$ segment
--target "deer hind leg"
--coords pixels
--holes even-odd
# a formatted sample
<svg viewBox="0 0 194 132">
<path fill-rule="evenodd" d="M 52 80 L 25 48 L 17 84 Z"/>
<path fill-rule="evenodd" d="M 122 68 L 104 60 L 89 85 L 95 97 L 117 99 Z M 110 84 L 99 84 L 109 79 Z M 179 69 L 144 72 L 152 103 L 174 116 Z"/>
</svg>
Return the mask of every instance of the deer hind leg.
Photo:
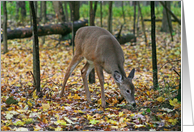
<svg viewBox="0 0 194 132">
<path fill-rule="evenodd" d="M 60 95 L 61 98 L 63 95 L 66 83 L 69 77 L 75 68 L 83 59 L 84 58 L 80 55 L 77 55 L 75 54 L 71 62 L 70 63 L 70 64 L 67 69 L 64 79 L 61 92 Z"/>
<path fill-rule="evenodd" d="M 94 67 L 93 64 L 91 64 L 87 62 L 83 68 L 82 67 L 81 73 L 83 81 L 83 83 L 86 94 L 87 101 L 88 103 L 91 102 L 90 92 L 89 91 L 87 79 L 88 74 L 89 74 Z"/>
<path fill-rule="evenodd" d="M 95 66 L 96 72 L 98 76 L 100 82 L 101 90 L 101 104 L 104 109 L 106 106 L 105 96 L 104 89 L 104 81 L 103 70 L 101 66 L 97 64 Z"/>
</svg>

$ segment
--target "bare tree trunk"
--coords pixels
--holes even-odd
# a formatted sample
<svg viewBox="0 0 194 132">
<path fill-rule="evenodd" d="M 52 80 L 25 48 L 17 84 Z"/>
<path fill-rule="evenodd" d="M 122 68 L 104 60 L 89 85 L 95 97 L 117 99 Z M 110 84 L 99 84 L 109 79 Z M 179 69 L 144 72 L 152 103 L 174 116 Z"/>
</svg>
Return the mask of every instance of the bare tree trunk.
<svg viewBox="0 0 194 132">
<path fill-rule="evenodd" d="M 171 37 L 171 41 L 173 41 L 172 28 L 171 16 L 167 11 L 166 9 L 166 13 L 168 24 Z M 165 6 L 167 6 L 167 1 L 165 1 Z"/>
<path fill-rule="evenodd" d="M 125 15 L 123 2 L 125 1 L 122 1 L 122 10 L 123 20 L 125 24 Z"/>
<path fill-rule="evenodd" d="M 42 14 L 43 18 L 42 21 L 43 19 L 43 24 L 47 23 L 46 22 L 46 1 L 42 1 L 41 4 L 42 2 L 42 12 L 43 10 Z M 42 39 L 42 44 L 46 43 L 45 42 L 45 36 L 43 36 Z"/>
<path fill-rule="evenodd" d="M 23 21 L 26 17 L 26 9 L 25 5 L 26 7 L 25 1 L 21 1 L 21 14 L 22 18 L 21 16 L 22 20 Z"/>
<path fill-rule="evenodd" d="M 151 1 L 151 21 L 152 19 L 151 24 L 151 31 L 152 47 L 152 58 L 153 74 L 153 81 L 154 89 L 155 91 L 158 87 L 158 83 L 157 68 L 157 59 L 156 48 L 155 33 L 155 10 L 154 1 Z"/>
<path fill-rule="evenodd" d="M 100 18 L 101 28 L 103 26 L 102 23 L 102 14 L 103 16 L 102 11 L 102 0 L 100 3 Z"/>
<path fill-rule="evenodd" d="M 80 17 L 79 12 L 80 5 L 80 1 L 69 1 L 70 6 L 71 10 L 74 10 L 73 14 L 74 18 L 74 22 L 75 21 L 79 20 Z M 72 21 L 72 18 L 71 19 Z"/>
<path fill-rule="evenodd" d="M 143 16 L 141 10 L 140 3 L 138 1 L 138 7 L 141 18 L 142 27 L 144 34 L 145 41 L 146 45 L 148 45 L 147 40 L 147 35 L 146 35 L 144 21 Z"/>
<path fill-rule="evenodd" d="M 163 14 L 162 25 L 161 31 L 164 32 L 170 32 L 170 31 L 169 27 L 172 27 L 171 17 L 169 17 L 169 21 L 168 22 L 167 15 L 170 16 L 170 14 L 166 11 L 165 7 L 163 10 Z M 170 1 L 166 2 L 165 2 L 168 8 L 170 9 Z M 169 24 L 170 24 L 171 25 L 169 25 Z"/>
<path fill-rule="evenodd" d="M 40 93 L 40 69 L 39 54 L 39 48 L 38 39 L 37 26 L 36 19 L 37 21 L 36 16 L 36 15 L 34 7 L 33 1 L 30 1 L 30 5 L 32 14 L 33 22 L 33 72 L 35 79 L 35 84 L 36 82 L 35 86 L 37 91 L 37 95 L 39 91 Z"/>
<path fill-rule="evenodd" d="M 67 1 L 63 1 L 65 8 L 65 17 L 66 15 L 65 19 L 66 17 L 66 22 L 69 22 L 69 16 L 67 8 L 67 3 L 68 5 Z"/>
<path fill-rule="evenodd" d="M 114 2 L 110 1 L 109 2 L 109 9 L 108 22 L 108 30 L 111 34 L 112 32 L 112 3 Z"/>
<path fill-rule="evenodd" d="M 93 5 L 93 1 L 90 1 L 90 26 L 94 26 L 95 25 L 94 22 L 94 16 Z"/>
<path fill-rule="evenodd" d="M 57 18 L 59 22 L 65 22 L 65 18 L 63 10 L 62 3 L 61 1 L 53 1 L 53 5 L 55 12 Z"/>
<path fill-rule="evenodd" d="M 95 26 L 94 21 L 94 16 L 93 3 L 94 2 L 90 1 L 90 26 Z M 94 69 L 90 72 L 89 77 L 89 83 L 92 83 L 90 84 L 95 83 L 95 70 Z"/>
<path fill-rule="evenodd" d="M 6 1 L 3 1 L 3 10 L 4 14 L 2 15 L 4 15 L 3 28 L 3 33 L 4 47 L 4 51 L 2 52 L 7 53 L 8 52 L 7 41 L 7 14 Z"/>
<path fill-rule="evenodd" d="M 133 28 L 133 32 L 134 36 L 135 34 L 136 25 L 135 27 L 136 20 L 136 1 L 134 1 L 134 19 Z"/>
<path fill-rule="evenodd" d="M 16 14 L 15 19 L 18 20 L 19 18 L 19 11 L 20 5 L 20 1 L 16 1 Z"/>
<path fill-rule="evenodd" d="M 178 19 L 167 6 L 166 7 L 163 1 L 160 1 L 160 2 L 162 5 L 171 15 L 179 24 L 180 26 L 181 24 L 181 20 Z"/>
<path fill-rule="evenodd" d="M 42 18 L 43 6 L 43 1 L 40 1 L 40 15 L 39 13 L 40 20 Z"/>
<path fill-rule="evenodd" d="M 96 13 L 98 2 L 98 1 L 95 1 L 94 6 L 94 22 L 95 20 Z"/>
</svg>

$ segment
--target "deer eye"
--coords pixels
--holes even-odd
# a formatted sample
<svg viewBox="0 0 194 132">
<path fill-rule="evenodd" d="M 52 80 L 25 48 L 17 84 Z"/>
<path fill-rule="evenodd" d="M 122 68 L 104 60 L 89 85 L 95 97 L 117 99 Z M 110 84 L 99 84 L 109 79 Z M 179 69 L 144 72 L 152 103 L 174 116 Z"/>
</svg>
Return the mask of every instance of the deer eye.
<svg viewBox="0 0 194 132">
<path fill-rule="evenodd" d="M 129 89 L 128 91 L 127 89 L 127 93 L 130 93 Z"/>
</svg>

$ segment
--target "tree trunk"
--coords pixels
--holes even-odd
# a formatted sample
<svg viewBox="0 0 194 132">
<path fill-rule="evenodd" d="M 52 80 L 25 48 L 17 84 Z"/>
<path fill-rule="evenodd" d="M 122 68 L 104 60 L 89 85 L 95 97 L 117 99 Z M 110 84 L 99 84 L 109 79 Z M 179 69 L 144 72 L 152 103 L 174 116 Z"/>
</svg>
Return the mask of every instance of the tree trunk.
<svg viewBox="0 0 194 132">
<path fill-rule="evenodd" d="M 42 2 L 42 16 L 43 20 L 42 18 L 43 21 L 44 26 L 46 22 L 46 1 L 42 1 L 41 4 Z M 43 36 L 42 39 L 42 44 L 46 43 L 45 42 L 45 36 Z"/>
<path fill-rule="evenodd" d="M 98 2 L 98 1 L 95 1 L 94 6 L 94 22 L 95 20 L 96 13 Z"/>
<path fill-rule="evenodd" d="M 90 1 L 90 26 L 94 26 L 95 25 L 94 22 L 94 16 L 93 5 L 93 1 Z"/>
<path fill-rule="evenodd" d="M 144 21 L 143 16 L 141 10 L 140 3 L 138 1 L 138 8 L 141 18 L 142 27 L 144 34 L 145 41 L 146 45 L 148 45 L 147 40 L 147 35 L 146 35 L 144 22 L 143 19 Z"/>
<path fill-rule="evenodd" d="M 24 19 L 25 21 L 26 15 L 26 6 L 25 1 L 21 1 L 21 14 L 22 18 L 21 16 L 23 22 Z"/>
<path fill-rule="evenodd" d="M 136 24 L 136 1 L 134 1 L 134 19 L 133 28 L 133 32 L 134 36 L 135 34 L 136 25 L 135 27 Z"/>
<path fill-rule="evenodd" d="M 52 24 L 54 25 L 50 24 L 51 25 L 38 26 L 38 36 L 42 36 L 54 34 L 60 34 L 64 36 L 70 33 L 71 33 L 72 29 L 72 23 L 68 22 L 70 23 Z M 7 39 L 25 38 L 31 37 L 32 35 L 32 28 L 16 28 L 18 29 L 11 30 L 7 30 Z M 88 22 L 88 20 L 83 20 L 85 21 L 75 21 L 74 24 L 74 31 L 76 31 L 81 27 L 86 26 Z M 3 40 L 4 39 L 1 39 L 1 43 Z"/>
<path fill-rule="evenodd" d="M 74 22 L 75 21 L 79 20 L 80 17 L 79 12 L 80 5 L 80 1 L 69 1 L 71 11 L 72 10 L 74 10 L 73 14 L 74 18 Z M 71 16 L 71 22 L 73 20 Z"/>
<path fill-rule="evenodd" d="M 16 17 L 15 15 L 16 20 L 18 20 L 20 15 L 22 16 L 20 17 L 22 22 L 25 18 L 26 16 L 26 9 L 25 5 L 26 7 L 25 1 L 16 1 Z M 19 16 L 19 11 L 21 8 L 20 14 Z"/>
<path fill-rule="evenodd" d="M 42 18 L 43 10 L 43 2 L 45 1 L 40 1 L 40 14 L 39 15 L 40 19 Z M 40 21 L 41 21 L 42 20 L 40 20 Z"/>
<path fill-rule="evenodd" d="M 109 9 L 108 22 L 108 30 L 111 34 L 112 32 L 112 3 L 114 2 L 110 1 L 109 2 Z"/>
<path fill-rule="evenodd" d="M 3 34 L 3 40 L 5 40 L 4 43 L 4 51 L 2 52 L 7 53 L 8 52 L 7 41 L 7 14 L 6 1 L 3 1 L 3 14 L 4 12 L 3 16 L 4 14 L 3 25 L 3 32 L 4 36 Z M 1 37 L 2 39 L 2 36 Z"/>
<path fill-rule="evenodd" d="M 62 3 L 61 1 L 53 1 L 53 5 L 55 12 L 57 18 L 59 22 L 65 22 L 65 18 L 63 10 Z"/>
<path fill-rule="evenodd" d="M 168 14 L 165 8 L 163 8 L 163 15 L 162 24 L 161 31 L 164 32 L 170 32 L 169 26 L 170 27 L 172 27 L 171 16 L 169 12 Z M 165 2 L 168 8 L 170 9 L 170 1 L 166 2 Z M 168 23 L 167 14 L 169 17 L 169 21 Z"/>
<path fill-rule="evenodd" d="M 34 7 L 33 1 L 30 1 L 30 5 L 32 14 L 33 22 L 33 72 L 35 79 L 35 84 L 36 82 L 35 86 L 37 91 L 37 95 L 39 91 L 40 93 L 40 69 L 39 54 L 39 50 L 38 35 L 37 30 L 36 15 Z"/>
<path fill-rule="evenodd" d="M 100 24 L 102 28 L 102 15 L 103 15 L 102 12 L 102 1 L 100 1 L 100 22 L 101 24 Z"/>
<path fill-rule="evenodd" d="M 125 24 L 125 11 L 124 13 L 125 9 L 124 11 L 124 6 L 123 2 L 125 1 L 122 1 L 122 10 L 123 20 Z"/>
<path fill-rule="evenodd" d="M 180 26 L 181 24 L 181 20 L 178 19 L 167 6 L 166 7 L 163 1 L 160 1 L 160 2 L 162 5 L 171 15 L 179 24 Z"/>
<path fill-rule="evenodd" d="M 179 86 L 177 98 L 180 103 L 181 101 L 181 77 L 180 75 Z"/>
<path fill-rule="evenodd" d="M 152 19 L 151 24 L 151 32 L 152 48 L 152 58 L 153 74 L 153 81 L 154 89 L 155 91 L 158 87 L 158 83 L 157 70 L 157 61 L 156 48 L 155 33 L 155 10 L 154 1 L 151 1 L 151 21 Z"/>
<path fill-rule="evenodd" d="M 20 1 L 16 1 L 16 12 L 15 19 L 18 20 L 19 18 L 19 11 L 20 5 Z"/>
<path fill-rule="evenodd" d="M 69 16 L 67 8 L 67 3 L 68 5 L 67 1 L 63 1 L 65 8 L 65 17 L 66 15 L 65 19 L 66 17 L 66 22 L 69 22 Z"/>
<path fill-rule="evenodd" d="M 94 21 L 94 16 L 93 3 L 94 2 L 90 1 L 90 26 L 95 26 Z M 95 70 L 94 69 L 90 72 L 89 77 L 89 82 L 90 84 L 95 83 Z"/>
</svg>

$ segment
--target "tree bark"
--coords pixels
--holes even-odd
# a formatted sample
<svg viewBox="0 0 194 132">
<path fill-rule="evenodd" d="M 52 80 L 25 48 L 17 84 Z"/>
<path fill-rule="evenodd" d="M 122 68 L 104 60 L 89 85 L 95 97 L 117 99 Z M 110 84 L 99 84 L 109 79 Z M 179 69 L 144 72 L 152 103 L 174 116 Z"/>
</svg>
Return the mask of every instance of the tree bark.
<svg viewBox="0 0 194 132">
<path fill-rule="evenodd" d="M 74 10 L 73 14 L 74 18 L 74 22 L 75 21 L 79 20 L 80 17 L 79 12 L 80 5 L 80 1 L 69 1 L 71 11 L 72 10 Z M 71 16 L 71 22 L 73 20 Z"/>
<path fill-rule="evenodd" d="M 3 39 L 5 40 L 4 43 L 4 51 L 2 52 L 7 53 L 8 52 L 7 41 L 7 14 L 6 1 L 3 1 L 3 10 L 4 14 L 2 15 L 4 15 L 3 26 Z M 2 39 L 2 36 L 1 37 Z"/>
<path fill-rule="evenodd" d="M 172 27 L 171 17 L 170 17 L 169 18 L 169 22 L 167 18 L 169 17 L 166 17 L 171 15 L 170 14 L 169 12 L 168 14 L 165 8 L 163 10 L 163 15 L 162 24 L 161 31 L 164 32 L 170 32 L 169 26 L 170 27 Z M 170 1 L 166 2 L 165 2 L 168 8 L 170 9 Z"/>
<path fill-rule="evenodd" d="M 90 1 L 90 26 L 95 26 L 94 21 L 94 16 L 93 3 L 94 2 Z M 94 69 L 90 72 L 89 77 L 89 82 L 90 84 L 95 83 L 95 70 Z"/>
<path fill-rule="evenodd" d="M 109 9 L 108 22 L 108 30 L 111 34 L 112 32 L 112 3 L 114 2 L 110 1 L 109 2 Z"/>
<path fill-rule="evenodd" d="M 35 81 L 36 84 L 35 85 L 37 91 L 37 95 L 39 91 L 40 93 L 40 67 L 39 54 L 39 50 L 38 35 L 37 30 L 36 15 L 34 7 L 33 1 L 30 1 L 30 5 L 32 14 L 33 22 L 33 72 L 35 79 L 36 83 Z"/>
<path fill-rule="evenodd" d="M 42 26 L 38 26 L 38 36 L 42 36 L 56 34 L 60 34 L 64 36 L 70 33 L 71 33 L 72 29 L 72 23 L 68 22 L 70 23 L 53 24 Z M 7 39 L 25 38 L 31 37 L 32 35 L 32 27 L 30 28 L 20 28 L 12 30 L 7 30 Z M 88 22 L 88 20 L 83 20 L 85 21 L 75 21 L 74 24 L 74 31 L 76 31 L 81 27 L 86 26 Z M 3 40 L 4 39 L 1 39 L 1 43 Z"/>
<path fill-rule="evenodd" d="M 128 42 L 136 42 L 136 36 L 133 34 L 124 34 L 119 37 L 116 37 L 116 38 L 121 45 L 122 45 Z"/>
<path fill-rule="evenodd" d="M 62 2 L 60 1 L 53 1 L 53 5 L 55 12 L 57 18 L 59 22 L 65 22 L 65 16 L 63 11 Z"/>
<path fill-rule="evenodd" d="M 157 68 L 157 61 L 156 48 L 155 33 L 155 10 L 154 1 L 151 1 L 151 21 L 152 19 L 151 24 L 151 32 L 152 48 L 152 59 L 153 75 L 153 81 L 154 89 L 155 91 L 158 87 L 158 83 Z"/>
<path fill-rule="evenodd" d="M 181 24 L 181 20 L 178 19 L 167 6 L 166 7 L 163 1 L 160 1 L 160 2 L 163 6 L 171 15 L 179 24 L 180 26 Z"/>
<path fill-rule="evenodd" d="M 145 41 L 146 45 L 148 45 L 147 40 L 147 35 L 146 35 L 144 22 L 143 19 L 144 21 L 143 16 L 141 10 L 140 3 L 138 1 L 138 8 L 140 13 L 141 19 L 142 27 L 144 34 Z"/>
<path fill-rule="evenodd" d="M 63 1 L 65 8 L 65 17 L 66 15 L 65 19 L 66 17 L 66 22 L 69 22 L 69 16 L 67 8 L 67 3 L 68 5 L 67 1 Z"/>
<path fill-rule="evenodd" d="M 41 4 L 42 2 L 42 11 L 41 15 L 42 13 L 42 18 L 44 19 L 42 19 L 44 26 L 46 22 L 46 1 L 42 1 Z M 45 42 L 45 36 L 43 36 L 42 39 L 42 44 L 46 43 Z"/>
<path fill-rule="evenodd" d="M 136 25 L 135 27 L 136 18 L 136 1 L 134 1 L 134 19 L 133 28 L 133 32 L 134 36 L 135 34 Z"/>
<path fill-rule="evenodd" d="M 102 28 L 102 15 L 103 15 L 102 10 L 102 1 L 100 1 L 100 22 L 101 24 L 100 24 Z"/>
<path fill-rule="evenodd" d="M 125 24 L 125 13 L 124 6 L 123 2 L 125 1 L 122 1 L 122 10 L 123 20 Z"/>
</svg>

